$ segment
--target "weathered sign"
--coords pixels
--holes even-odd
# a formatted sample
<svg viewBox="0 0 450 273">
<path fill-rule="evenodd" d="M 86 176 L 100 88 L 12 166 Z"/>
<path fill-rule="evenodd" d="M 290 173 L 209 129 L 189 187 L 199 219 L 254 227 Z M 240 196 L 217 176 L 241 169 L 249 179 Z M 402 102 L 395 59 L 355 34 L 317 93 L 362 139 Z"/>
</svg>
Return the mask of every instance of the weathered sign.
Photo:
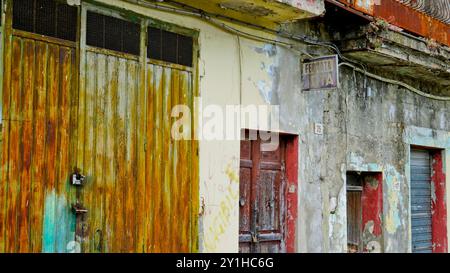
<svg viewBox="0 0 450 273">
<path fill-rule="evenodd" d="M 302 90 L 309 91 L 307 90 L 328 89 L 337 88 L 339 84 L 338 71 L 338 58 L 336 54 L 331 56 L 327 56 L 306 60 L 303 62 L 302 69 L 302 78 L 303 86 Z"/>
</svg>

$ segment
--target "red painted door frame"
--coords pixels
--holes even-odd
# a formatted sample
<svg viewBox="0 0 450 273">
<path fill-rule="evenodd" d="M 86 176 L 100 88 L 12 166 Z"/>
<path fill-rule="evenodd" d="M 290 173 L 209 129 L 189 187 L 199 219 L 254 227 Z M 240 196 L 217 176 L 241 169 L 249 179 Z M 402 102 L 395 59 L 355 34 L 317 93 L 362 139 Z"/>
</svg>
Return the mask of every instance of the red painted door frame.
<svg viewBox="0 0 450 273">
<path fill-rule="evenodd" d="M 380 171 L 376 173 L 367 173 L 364 177 L 362 196 L 362 232 L 364 238 L 367 238 L 367 241 L 363 240 L 363 252 L 383 252 L 382 224 L 383 208 L 383 175 Z M 374 241 L 379 244 L 375 246 Z M 378 246 L 381 249 L 377 249 Z"/>
<path fill-rule="evenodd" d="M 447 213 L 445 175 L 443 165 L 443 150 L 432 150 L 430 152 L 432 159 L 432 175 L 431 179 L 432 187 L 432 198 L 431 202 L 432 216 L 432 233 L 433 253 L 445 253 L 448 251 L 447 234 Z"/>
<path fill-rule="evenodd" d="M 298 192 L 299 188 L 298 181 L 298 155 L 299 151 L 298 140 L 298 136 L 292 134 L 288 139 L 286 146 L 286 168 L 287 190 L 287 202 L 286 243 L 286 251 L 289 253 L 295 253 L 297 249 L 297 232 L 298 206 Z"/>
</svg>

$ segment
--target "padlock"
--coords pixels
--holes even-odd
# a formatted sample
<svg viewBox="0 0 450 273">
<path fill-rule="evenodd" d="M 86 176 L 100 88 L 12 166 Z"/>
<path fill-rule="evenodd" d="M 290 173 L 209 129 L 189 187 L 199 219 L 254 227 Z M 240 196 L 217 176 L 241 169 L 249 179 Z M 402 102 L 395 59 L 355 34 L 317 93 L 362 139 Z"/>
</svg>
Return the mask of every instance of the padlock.
<svg viewBox="0 0 450 273">
<path fill-rule="evenodd" d="M 85 180 L 85 176 L 79 173 L 78 170 L 74 170 L 76 171 L 71 175 L 71 184 L 76 186 L 80 186 L 84 184 Z"/>
</svg>

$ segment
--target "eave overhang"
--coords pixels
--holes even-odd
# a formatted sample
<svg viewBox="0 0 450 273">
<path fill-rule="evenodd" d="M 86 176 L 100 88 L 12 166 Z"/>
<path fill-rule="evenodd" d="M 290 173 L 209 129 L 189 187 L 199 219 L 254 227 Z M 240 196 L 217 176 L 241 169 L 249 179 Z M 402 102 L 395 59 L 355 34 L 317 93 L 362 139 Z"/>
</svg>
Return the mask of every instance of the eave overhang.
<svg viewBox="0 0 450 273">
<path fill-rule="evenodd" d="M 387 29 L 383 30 L 378 29 L 374 31 L 374 24 L 369 24 L 351 32 L 338 35 L 335 37 L 335 42 L 345 56 L 369 65 L 374 68 L 390 73 L 436 84 L 443 87 L 444 90 L 450 90 L 450 48 L 430 43 L 429 41 L 418 39 L 409 35 Z"/>
<path fill-rule="evenodd" d="M 169 4 L 174 3 L 201 10 L 209 13 L 214 14 L 244 22 L 275 29 L 281 24 L 298 20 L 320 16 L 325 12 L 324 0 L 164 0 L 161 1 Z"/>
</svg>

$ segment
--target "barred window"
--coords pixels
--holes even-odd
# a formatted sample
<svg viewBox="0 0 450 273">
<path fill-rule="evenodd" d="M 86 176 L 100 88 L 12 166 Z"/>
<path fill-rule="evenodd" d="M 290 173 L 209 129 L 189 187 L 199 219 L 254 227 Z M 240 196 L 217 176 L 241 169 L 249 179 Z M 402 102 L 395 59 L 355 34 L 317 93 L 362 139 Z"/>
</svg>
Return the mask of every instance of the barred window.
<svg viewBox="0 0 450 273">
<path fill-rule="evenodd" d="M 76 42 L 78 10 L 77 8 L 54 0 L 13 0 L 13 28 L 20 30 L 62 39 Z"/>
<path fill-rule="evenodd" d="M 88 11 L 87 15 L 86 44 L 92 46 L 111 50 L 136 55 L 140 55 L 140 25 L 120 19 L 92 12 Z"/>
<path fill-rule="evenodd" d="M 153 27 L 148 27 L 148 42 L 147 53 L 149 58 L 190 67 L 192 67 L 193 61 L 193 38 L 188 36 L 183 35 Z"/>
</svg>

